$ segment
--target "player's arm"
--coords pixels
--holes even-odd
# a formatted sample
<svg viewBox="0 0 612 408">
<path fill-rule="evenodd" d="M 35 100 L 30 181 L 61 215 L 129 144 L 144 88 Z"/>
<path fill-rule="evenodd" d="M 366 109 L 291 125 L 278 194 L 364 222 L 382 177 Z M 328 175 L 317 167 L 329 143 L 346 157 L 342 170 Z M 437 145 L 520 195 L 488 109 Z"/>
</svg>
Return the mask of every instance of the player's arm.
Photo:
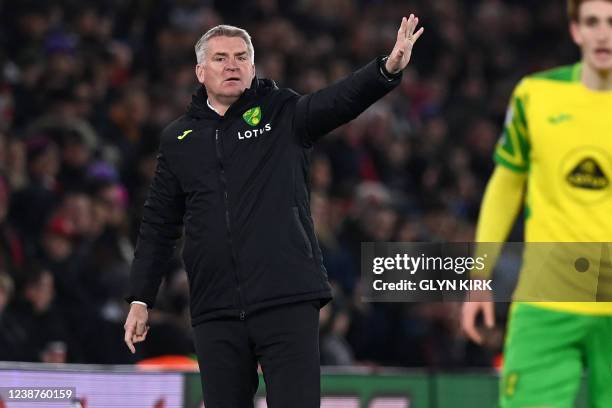
<svg viewBox="0 0 612 408">
<path fill-rule="evenodd" d="M 297 102 L 294 123 L 296 131 L 304 145 L 309 146 L 323 135 L 352 120 L 366 109 L 393 89 L 400 83 L 402 70 L 406 67 L 410 59 L 414 44 L 423 32 L 423 27 L 415 32 L 418 22 L 418 18 L 412 15 L 408 19 L 404 18 L 398 31 L 395 45 L 390 55 L 386 59 L 378 58 L 345 78 L 330 86 L 313 93 L 301 96 Z"/>
<path fill-rule="evenodd" d="M 528 81 L 523 79 L 515 89 L 511 98 L 504 125 L 502 136 L 498 142 L 493 157 L 497 165 L 494 172 L 487 185 L 481 206 L 477 227 L 475 242 L 480 243 L 502 243 L 506 241 L 522 205 L 530 161 L 530 138 L 527 116 L 528 100 Z M 478 277 L 483 278 L 489 278 L 496 263 L 501 245 L 495 251 L 491 251 L 491 246 L 487 246 L 488 266 Z M 482 248 L 477 245 L 477 253 Z"/>
<path fill-rule="evenodd" d="M 522 205 L 527 176 L 523 173 L 511 170 L 502 165 L 498 165 L 488 183 L 481 206 L 477 227 L 476 238 L 476 243 L 501 243 L 506 240 L 510 232 Z M 464 304 L 462 312 L 462 327 L 467 336 L 478 344 L 482 343 L 483 339 L 481 334 L 476 327 L 476 320 L 479 313 L 483 313 L 486 328 L 493 328 L 495 324 L 494 306 L 490 293 L 483 294 L 479 291 L 478 298 L 470 300 Z M 486 245 L 476 248 L 476 255 L 482 252 L 487 254 L 487 267 L 477 275 L 471 274 L 474 279 L 488 279 L 498 258 L 502 244 L 499 245 Z"/>
<path fill-rule="evenodd" d="M 486 252 L 488 254 L 486 268 L 482 271 L 473 274 L 473 278 L 482 279 L 489 278 L 496 263 L 503 242 L 507 239 L 518 214 L 523 204 L 529 166 L 530 144 L 526 111 L 528 98 L 526 96 L 524 80 L 514 91 L 508 111 L 502 137 L 498 143 L 494 156 L 497 166 L 487 186 L 482 202 L 477 226 L 476 243 L 500 243 L 500 245 L 476 245 L 476 255 Z M 462 327 L 468 337 L 477 343 L 481 344 L 483 340 L 481 333 L 476 329 L 476 319 L 481 312 L 484 316 L 485 327 L 490 328 L 495 326 L 494 305 L 491 293 L 481 293 L 477 297 L 471 296 L 463 306 L 462 315 Z"/>
<path fill-rule="evenodd" d="M 500 243 L 505 242 L 515 222 L 524 201 L 524 194 L 527 178 L 526 173 L 511 170 L 503 165 L 497 165 L 487 185 L 481 206 L 477 225 L 475 242 L 480 243 Z M 479 278 L 489 278 L 498 256 L 501 245 L 493 247 L 487 247 L 487 251 L 489 268 L 485 268 L 484 273 L 477 276 Z M 492 248 L 499 249 L 491 254 Z M 482 252 L 478 248 L 476 252 Z"/>
</svg>

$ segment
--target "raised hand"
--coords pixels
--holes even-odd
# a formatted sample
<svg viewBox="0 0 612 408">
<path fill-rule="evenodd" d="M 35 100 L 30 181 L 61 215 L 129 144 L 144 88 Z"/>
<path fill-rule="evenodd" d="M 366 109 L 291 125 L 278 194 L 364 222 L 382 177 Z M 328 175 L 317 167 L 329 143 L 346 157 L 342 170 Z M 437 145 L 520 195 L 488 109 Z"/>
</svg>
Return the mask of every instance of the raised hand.
<svg viewBox="0 0 612 408">
<path fill-rule="evenodd" d="M 390 74 L 395 74 L 403 70 L 409 63 L 413 47 L 416 42 L 425 30 L 422 26 L 416 33 L 415 30 L 418 23 L 418 18 L 412 14 L 408 17 L 410 18 L 403 17 L 397 36 L 396 42 L 386 62 L 385 68 Z"/>
</svg>

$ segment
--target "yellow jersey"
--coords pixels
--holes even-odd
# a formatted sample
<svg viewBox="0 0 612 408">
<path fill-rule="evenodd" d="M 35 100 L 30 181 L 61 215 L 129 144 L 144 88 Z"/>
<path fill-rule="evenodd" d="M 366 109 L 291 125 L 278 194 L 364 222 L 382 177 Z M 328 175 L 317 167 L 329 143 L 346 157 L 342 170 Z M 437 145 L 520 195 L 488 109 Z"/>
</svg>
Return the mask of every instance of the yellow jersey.
<svg viewBox="0 0 612 408">
<path fill-rule="evenodd" d="M 527 173 L 527 189 L 525 199 L 525 243 L 611 243 L 612 237 L 612 92 L 592 91 L 581 83 L 581 63 L 534 74 L 524 78 L 514 90 L 506 118 L 503 134 L 496 148 L 494 156 L 496 162 L 514 171 Z M 556 248 L 557 262 L 547 262 L 548 269 L 565 268 L 570 280 L 563 278 L 568 287 L 575 285 L 592 292 L 592 301 L 597 300 L 597 291 L 601 292 L 605 269 L 610 270 L 610 250 L 603 244 L 590 244 L 582 248 L 580 244 L 566 247 L 571 251 Z M 519 281 L 515 295 L 522 290 L 533 290 L 534 282 L 541 286 L 549 284 L 554 279 L 533 276 L 542 273 L 542 247 L 534 249 L 527 245 Z M 537 302 L 540 306 L 572 312 L 594 314 L 612 314 L 612 302 L 560 302 Z M 588 279 L 580 275 L 581 263 L 586 260 L 578 257 L 575 264 L 569 255 L 574 249 L 577 253 L 584 249 L 590 262 L 585 263 L 593 272 Z M 549 275 L 558 272 L 549 270 Z"/>
</svg>

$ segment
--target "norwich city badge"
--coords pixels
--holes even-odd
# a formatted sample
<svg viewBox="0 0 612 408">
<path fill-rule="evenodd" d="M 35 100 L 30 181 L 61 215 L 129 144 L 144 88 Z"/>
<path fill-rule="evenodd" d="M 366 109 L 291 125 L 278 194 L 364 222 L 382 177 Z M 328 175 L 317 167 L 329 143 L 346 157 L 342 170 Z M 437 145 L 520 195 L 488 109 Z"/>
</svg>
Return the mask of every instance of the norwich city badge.
<svg viewBox="0 0 612 408">
<path fill-rule="evenodd" d="M 250 125 L 251 126 L 256 126 L 260 123 L 261 119 L 261 108 L 258 106 L 250 109 L 245 112 L 244 112 L 243 116 L 242 116 L 246 123 Z"/>
</svg>

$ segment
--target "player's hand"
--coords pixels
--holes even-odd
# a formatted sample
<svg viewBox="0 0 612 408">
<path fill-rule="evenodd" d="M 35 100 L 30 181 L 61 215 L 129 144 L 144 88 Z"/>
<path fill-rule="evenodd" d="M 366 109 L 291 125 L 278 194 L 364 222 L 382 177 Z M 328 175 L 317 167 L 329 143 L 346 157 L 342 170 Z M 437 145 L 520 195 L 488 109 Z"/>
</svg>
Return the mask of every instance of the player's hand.
<svg viewBox="0 0 612 408">
<path fill-rule="evenodd" d="M 462 309 L 462 320 L 461 324 L 463 330 L 470 339 L 479 345 L 483 345 L 483 337 L 475 325 L 477 319 L 479 314 L 483 313 L 484 317 L 485 327 L 488 329 L 492 329 L 495 325 L 495 311 L 494 304 L 492 300 L 492 295 L 489 293 L 485 295 L 481 292 L 478 295 L 479 301 L 469 301 L 464 303 Z"/>
<path fill-rule="evenodd" d="M 413 46 L 424 31 L 423 27 L 415 32 L 416 27 L 418 23 L 418 18 L 412 14 L 408 17 L 410 18 L 403 17 L 399 30 L 398 30 L 396 42 L 386 62 L 385 68 L 390 74 L 395 74 L 403 70 L 409 63 Z"/>
<path fill-rule="evenodd" d="M 124 341 L 132 353 L 135 353 L 135 348 L 134 344 L 144 341 L 148 332 L 149 328 L 147 324 L 148 318 L 148 312 L 146 306 L 138 304 L 132 304 L 124 326 L 125 332 Z"/>
</svg>

